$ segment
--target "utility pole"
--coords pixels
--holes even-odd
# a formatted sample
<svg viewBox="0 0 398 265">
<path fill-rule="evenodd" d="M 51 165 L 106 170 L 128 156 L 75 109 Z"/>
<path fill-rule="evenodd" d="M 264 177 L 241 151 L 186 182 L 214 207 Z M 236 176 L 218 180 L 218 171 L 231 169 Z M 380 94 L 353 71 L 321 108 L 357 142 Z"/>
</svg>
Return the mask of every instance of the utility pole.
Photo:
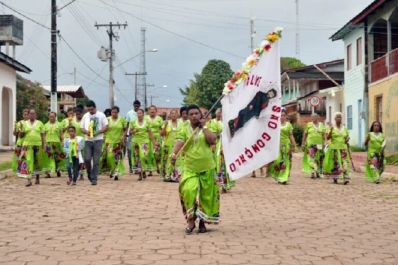
<svg viewBox="0 0 398 265">
<path fill-rule="evenodd" d="M 113 107 L 114 105 L 114 92 L 113 85 L 114 87 L 113 70 L 113 63 L 114 57 L 113 44 L 113 40 L 114 38 L 117 42 L 119 39 L 119 35 L 115 34 L 114 29 L 115 27 L 121 29 L 122 26 L 124 29 L 127 27 L 127 23 L 122 24 L 118 23 L 114 23 L 110 22 L 109 24 L 95 24 L 95 26 L 98 30 L 101 27 L 105 27 L 107 28 L 107 32 L 109 39 L 109 91 L 109 107 Z"/>
<path fill-rule="evenodd" d="M 51 111 L 57 113 L 58 108 L 57 107 L 57 32 L 58 34 L 57 27 L 57 11 L 56 0 L 52 0 L 51 3 L 51 86 L 50 107 Z"/>
<path fill-rule="evenodd" d="M 299 8 L 299 0 L 295 0 L 296 8 L 296 57 L 299 58 L 300 58 L 300 31 Z"/>
<path fill-rule="evenodd" d="M 141 53 L 140 68 L 140 72 L 142 73 L 146 73 L 146 39 L 145 35 L 146 33 L 146 29 L 145 27 L 141 27 Z M 147 94 L 146 79 L 146 75 L 141 75 L 141 83 L 143 86 L 143 93 L 138 93 L 138 95 L 142 95 L 143 94 L 144 109 L 148 108 L 147 107 Z"/>
<path fill-rule="evenodd" d="M 254 22 L 255 18 L 253 16 L 250 20 L 250 44 L 251 52 L 255 49 L 255 45 L 254 43 L 255 39 L 256 31 L 254 27 Z"/>
<path fill-rule="evenodd" d="M 158 96 L 150 95 L 150 105 L 153 105 L 153 99 L 156 98 L 160 98 Z"/>
<path fill-rule="evenodd" d="M 126 76 L 133 76 L 135 77 L 135 81 L 134 96 L 135 100 L 137 100 L 138 96 L 138 76 L 146 75 L 146 73 L 140 73 L 137 72 L 133 73 L 125 73 Z"/>
</svg>

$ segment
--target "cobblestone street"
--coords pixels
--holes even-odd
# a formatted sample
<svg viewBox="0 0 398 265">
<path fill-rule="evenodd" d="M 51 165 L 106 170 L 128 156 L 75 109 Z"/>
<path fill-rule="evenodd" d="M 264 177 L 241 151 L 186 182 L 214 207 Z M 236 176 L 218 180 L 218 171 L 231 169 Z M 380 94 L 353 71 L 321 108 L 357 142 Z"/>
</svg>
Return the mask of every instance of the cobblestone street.
<svg viewBox="0 0 398 265">
<path fill-rule="evenodd" d="M 230 193 L 222 195 L 221 204 L 222 222 L 216 226 L 209 226 L 209 233 L 185 235 L 183 218 L 178 196 L 178 184 L 162 183 L 158 177 L 151 177 L 145 182 L 136 182 L 136 176 L 124 176 L 117 182 L 102 175 L 98 186 L 91 186 L 87 180 L 71 187 L 66 185 L 65 178 L 42 179 L 42 185 L 24 188 L 24 180 L 12 178 L 0 181 L 0 263 L 22 265 L 69 264 L 73 265 L 86 264 L 172 264 L 285 264 L 316 265 L 363 264 L 398 265 L 398 184 L 389 182 L 378 185 L 366 183 L 362 175 L 355 175 L 351 185 L 332 185 L 329 180 L 312 180 L 301 175 L 297 160 L 289 186 L 279 186 L 271 179 L 262 177 L 241 179 Z"/>
</svg>

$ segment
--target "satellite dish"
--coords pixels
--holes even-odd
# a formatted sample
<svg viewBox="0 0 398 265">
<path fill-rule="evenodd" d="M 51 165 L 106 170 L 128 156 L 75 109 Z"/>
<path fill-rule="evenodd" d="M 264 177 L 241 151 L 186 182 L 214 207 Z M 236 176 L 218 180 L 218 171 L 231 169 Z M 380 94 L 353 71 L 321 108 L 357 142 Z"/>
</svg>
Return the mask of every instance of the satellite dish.
<svg viewBox="0 0 398 265">
<path fill-rule="evenodd" d="M 101 61 L 106 62 L 108 60 L 108 56 L 107 49 L 102 46 L 98 52 L 97 51 L 97 56 Z"/>
</svg>

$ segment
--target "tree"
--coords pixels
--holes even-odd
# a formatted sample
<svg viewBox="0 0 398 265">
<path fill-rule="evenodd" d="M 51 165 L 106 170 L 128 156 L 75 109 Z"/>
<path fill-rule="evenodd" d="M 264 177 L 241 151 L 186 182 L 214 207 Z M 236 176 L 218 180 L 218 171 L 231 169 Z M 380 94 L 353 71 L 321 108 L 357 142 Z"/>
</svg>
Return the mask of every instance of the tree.
<svg viewBox="0 0 398 265">
<path fill-rule="evenodd" d="M 222 93 L 225 84 L 232 76 L 233 72 L 231 69 L 229 64 L 224 61 L 215 59 L 209 61 L 202 70 L 201 74 L 195 74 L 194 79 L 190 80 L 190 84 L 186 87 L 184 89 L 180 89 L 180 91 L 184 97 L 184 104 L 196 104 L 200 106 L 208 109 L 215 103 L 218 98 Z"/>
<path fill-rule="evenodd" d="M 37 118 L 45 123 L 48 119 L 48 114 L 49 102 L 43 92 L 43 88 L 41 87 L 39 83 L 32 82 L 18 75 L 17 76 L 17 93 L 16 97 L 17 107 L 17 118 L 18 120 L 22 119 L 22 114 L 24 109 L 29 108 L 35 109 L 37 114 Z"/>
<path fill-rule="evenodd" d="M 299 60 L 299 59 L 292 57 L 281 57 L 281 71 L 283 72 L 289 69 L 306 66 L 306 65 Z"/>
</svg>

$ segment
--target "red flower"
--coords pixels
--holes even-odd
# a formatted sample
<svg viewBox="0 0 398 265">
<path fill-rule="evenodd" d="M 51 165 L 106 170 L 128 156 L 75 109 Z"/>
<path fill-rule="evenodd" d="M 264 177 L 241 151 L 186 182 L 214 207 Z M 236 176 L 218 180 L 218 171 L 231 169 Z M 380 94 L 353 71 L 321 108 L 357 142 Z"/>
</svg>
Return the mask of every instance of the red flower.
<svg viewBox="0 0 398 265">
<path fill-rule="evenodd" d="M 268 44 L 264 46 L 264 48 L 267 52 L 268 51 L 271 49 L 271 45 L 269 44 Z"/>
</svg>

